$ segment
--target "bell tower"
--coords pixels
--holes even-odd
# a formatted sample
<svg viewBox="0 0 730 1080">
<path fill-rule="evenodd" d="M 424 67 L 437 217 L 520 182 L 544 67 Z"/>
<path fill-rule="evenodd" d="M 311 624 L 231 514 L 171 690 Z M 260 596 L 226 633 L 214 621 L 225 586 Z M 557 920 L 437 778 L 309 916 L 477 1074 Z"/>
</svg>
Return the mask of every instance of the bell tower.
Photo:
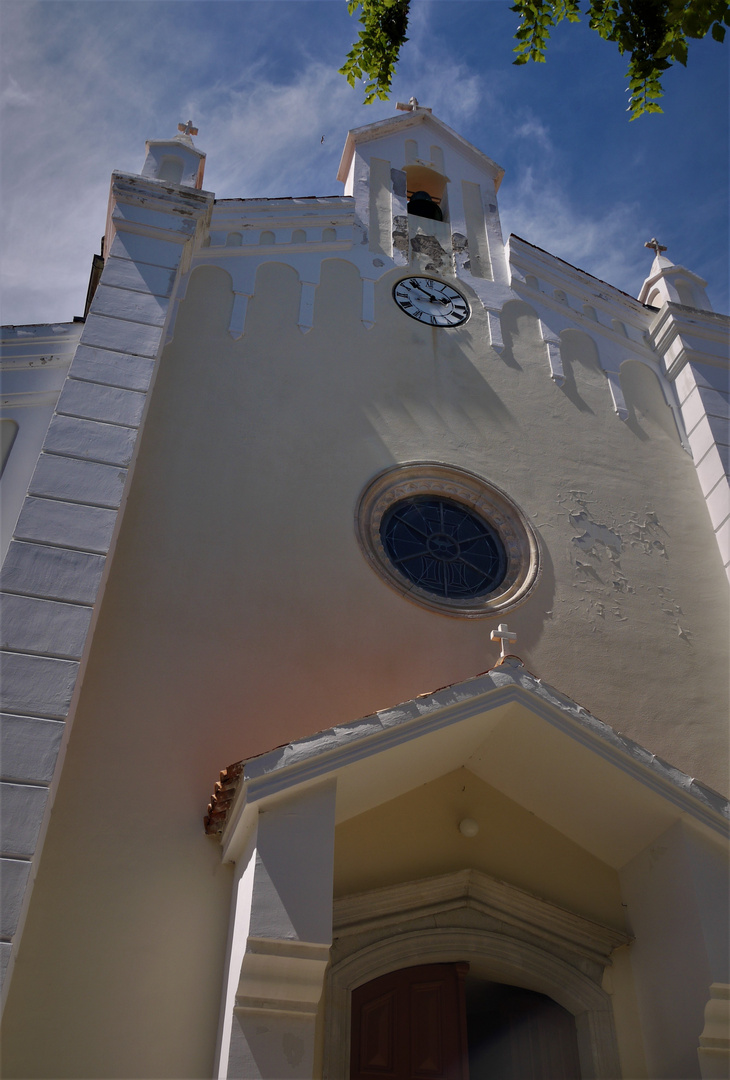
<svg viewBox="0 0 730 1080">
<path fill-rule="evenodd" d="M 465 279 L 480 293 L 479 283 L 507 286 L 509 280 L 496 196 L 505 171 L 412 99 L 408 105 L 398 107 L 405 114 L 349 131 L 337 178 L 345 183 L 345 194 L 354 197 L 356 218 L 361 222 L 372 255 L 392 258 L 397 265 L 416 265 L 422 269 Z"/>
</svg>

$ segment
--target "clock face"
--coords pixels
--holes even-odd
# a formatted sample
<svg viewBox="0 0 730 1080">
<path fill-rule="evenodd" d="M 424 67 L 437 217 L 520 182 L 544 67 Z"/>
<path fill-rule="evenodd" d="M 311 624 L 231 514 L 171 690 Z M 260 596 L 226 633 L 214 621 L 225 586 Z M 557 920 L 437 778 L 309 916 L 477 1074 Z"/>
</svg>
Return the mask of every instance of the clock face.
<svg viewBox="0 0 730 1080">
<path fill-rule="evenodd" d="M 469 318 L 470 310 L 467 301 L 456 289 L 433 278 L 421 276 L 402 279 L 396 283 L 393 292 L 395 303 L 409 316 L 427 325 L 442 327 L 452 327 L 462 324 Z"/>
</svg>

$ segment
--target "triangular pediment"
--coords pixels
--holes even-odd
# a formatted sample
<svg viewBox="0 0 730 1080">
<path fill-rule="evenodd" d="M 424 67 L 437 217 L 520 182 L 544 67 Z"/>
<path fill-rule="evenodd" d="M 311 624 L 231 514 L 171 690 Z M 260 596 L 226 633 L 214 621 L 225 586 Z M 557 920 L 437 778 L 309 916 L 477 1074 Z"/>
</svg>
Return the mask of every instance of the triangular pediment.
<svg viewBox="0 0 730 1080">
<path fill-rule="evenodd" d="M 498 189 L 504 175 L 504 169 L 476 147 L 432 114 L 430 110 L 418 109 L 412 112 L 403 113 L 349 131 L 346 140 L 336 178 L 344 183 L 347 179 L 355 152 L 357 146 L 394 135 L 425 128 L 434 137 L 445 141 L 460 155 L 479 169 L 488 173 L 494 178 L 495 188 Z"/>
<path fill-rule="evenodd" d="M 528 672 L 516 658 L 508 658 L 497 667 L 477 677 L 369 716 L 316 734 L 239 764 L 232 770 L 225 813 L 213 803 L 208 820 L 220 834 L 225 858 L 237 859 L 259 808 L 326 781 L 337 781 L 337 822 L 345 821 L 463 766 L 611 867 L 621 867 L 679 819 L 688 818 L 702 828 L 726 833 L 730 808 L 723 797 L 667 764 Z"/>
</svg>

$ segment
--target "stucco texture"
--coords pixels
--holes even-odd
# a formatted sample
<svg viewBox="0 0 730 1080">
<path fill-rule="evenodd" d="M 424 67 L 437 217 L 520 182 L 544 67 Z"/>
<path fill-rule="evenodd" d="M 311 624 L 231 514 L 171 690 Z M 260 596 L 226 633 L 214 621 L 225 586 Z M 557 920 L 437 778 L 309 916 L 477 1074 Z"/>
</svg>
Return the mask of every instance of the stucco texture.
<svg viewBox="0 0 730 1080">
<path fill-rule="evenodd" d="M 218 771 L 230 762 L 482 672 L 496 662 L 492 619 L 459 619 L 423 609 L 383 582 L 363 558 L 353 526 L 359 494 L 379 471 L 401 462 L 432 460 L 467 468 L 502 488 L 533 522 L 540 538 L 543 570 L 538 586 L 508 620 L 518 636 L 515 649 L 530 670 L 677 767 L 722 790 L 726 785 L 726 583 L 693 463 L 681 446 L 652 372 L 625 380 L 630 422 L 618 421 L 591 339 L 578 330 L 564 345 L 565 386 L 553 384 L 534 316 L 526 305 L 509 306 L 502 318 L 507 345 L 501 358 L 490 349 L 485 313 L 472 296 L 473 318 L 456 330 L 427 329 L 397 310 L 390 295 L 397 271 L 377 282 L 374 329 L 361 324 L 362 287 L 352 264 L 324 261 L 310 333 L 298 329 L 299 283 L 293 269 L 272 262 L 260 269 L 240 341 L 227 333 L 233 297 L 224 269 L 195 270 L 156 378 L 129 495 L 80 694 L 76 716 L 7 1008 L 4 1069 L 9 1077 L 194 1077 L 211 1075 L 232 878 L 201 822 Z M 517 806 L 491 821 L 475 848 L 491 871 L 617 925 L 615 874 L 555 834 L 539 863 L 540 822 L 522 824 Z M 390 856 L 374 847 L 366 857 L 371 880 L 390 881 Z M 522 835 L 531 870 L 519 869 L 499 823 Z M 433 855 L 414 847 L 412 872 L 420 874 Z M 360 879 L 342 863 L 340 887 L 350 889 Z M 469 859 L 459 838 L 451 860 Z M 482 791 L 483 804 L 507 799 Z"/>
</svg>

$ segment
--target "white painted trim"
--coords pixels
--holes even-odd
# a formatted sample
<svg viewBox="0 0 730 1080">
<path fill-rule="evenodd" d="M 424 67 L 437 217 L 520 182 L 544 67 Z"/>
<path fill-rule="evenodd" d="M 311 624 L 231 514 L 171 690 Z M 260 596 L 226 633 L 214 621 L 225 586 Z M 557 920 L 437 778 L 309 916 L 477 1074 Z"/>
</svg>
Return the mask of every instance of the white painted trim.
<svg viewBox="0 0 730 1080">
<path fill-rule="evenodd" d="M 622 389 L 620 383 L 620 373 L 604 369 L 607 379 L 615 411 L 620 420 L 625 421 L 628 419 L 629 415 Z"/>
<path fill-rule="evenodd" d="M 168 301 L 134 287 L 114 285 L 104 293 L 106 277 L 103 270 L 97 295 L 107 314 L 88 314 L 76 352 L 104 358 L 91 382 L 80 376 L 74 360 L 56 404 L 56 416 L 65 418 L 50 427 L 15 530 L 15 540 L 28 541 L 28 549 L 39 543 L 46 555 L 53 550 L 104 554 L 114 547 L 131 478 L 135 448 L 154 368 L 169 317 Z M 13 610 L 32 615 L 34 623 L 10 643 L 23 651 L 7 653 L 3 693 L 6 710 L 33 723 L 42 718 L 67 721 L 50 786 L 44 789 L 45 810 L 32 843 L 24 853 L 31 861 L 23 901 L 15 906 L 17 922 L 2 991 L 5 1001 L 63 763 L 108 567 L 99 578 L 93 560 L 82 560 L 90 619 L 85 633 L 87 614 L 62 602 L 33 596 L 37 579 L 32 559 L 26 559 L 22 568 L 29 578 L 26 584 L 18 572 L 13 583 Z M 131 246 L 157 266 L 160 249 L 164 249 L 170 283 L 186 259 L 186 246 L 209 216 L 213 196 L 209 193 L 171 187 L 125 174 L 113 173 L 106 233 L 110 272 L 118 272 L 117 258 L 130 257 L 126 245 L 129 232 L 137 238 Z M 125 429 L 130 470 L 94 461 L 94 449 L 52 452 L 60 423 L 68 431 L 88 421 L 99 434 L 105 424 Z M 117 387 L 116 368 L 130 359 L 146 358 L 149 377 L 141 392 Z M 82 661 L 60 659 L 59 633 L 72 620 L 75 654 Z M 46 612 L 45 625 L 40 625 L 39 612 Z"/>
<path fill-rule="evenodd" d="M 709 987 L 710 995 L 705 1008 L 704 1018 L 705 1022 L 699 1041 L 698 1054 L 702 1080 L 724 1080 L 730 1073 L 730 984 L 714 983 Z"/>
<path fill-rule="evenodd" d="M 222 837 L 223 859 L 236 859 L 258 802 L 332 775 L 347 766 L 477 715 L 514 701 L 584 746 L 712 831 L 727 835 L 730 816 L 730 804 L 722 796 L 664 762 L 632 740 L 617 732 L 566 696 L 527 672 L 519 660 L 509 659 L 483 675 L 441 691 L 312 736 L 245 762 L 243 776 Z"/>
<path fill-rule="evenodd" d="M 431 114 L 430 110 L 418 109 L 411 112 L 372 123 L 349 131 L 346 140 L 337 174 L 338 180 L 346 183 L 357 145 L 387 136 L 397 131 L 401 132 L 411 127 L 430 125 L 440 137 L 444 138 L 454 146 L 456 150 L 480 169 L 484 170 L 494 178 L 497 190 L 504 175 L 504 169 L 452 129 Z"/>
</svg>

